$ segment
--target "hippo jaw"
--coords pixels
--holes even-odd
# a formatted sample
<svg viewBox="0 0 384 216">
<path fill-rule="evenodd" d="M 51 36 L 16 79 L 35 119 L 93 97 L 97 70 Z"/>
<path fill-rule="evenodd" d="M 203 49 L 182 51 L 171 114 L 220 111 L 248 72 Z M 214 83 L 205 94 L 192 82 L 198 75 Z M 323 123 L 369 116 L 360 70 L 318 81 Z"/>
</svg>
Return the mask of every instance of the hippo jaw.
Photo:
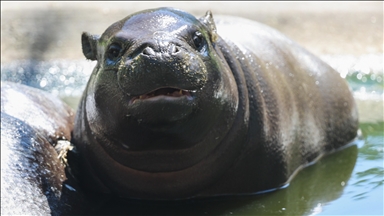
<svg viewBox="0 0 384 216">
<path fill-rule="evenodd" d="M 175 126 L 189 116 L 196 107 L 199 96 L 203 90 L 208 78 L 207 70 L 198 54 L 187 54 L 188 50 L 179 47 L 177 54 L 169 56 L 169 53 L 156 52 L 152 50 L 153 55 L 145 54 L 148 47 L 142 49 L 142 43 L 136 45 L 141 48 L 141 53 L 133 57 L 128 53 L 126 59 L 122 60 L 117 72 L 117 80 L 120 88 L 127 98 L 128 102 L 127 107 L 127 115 L 139 121 L 141 125 L 156 131 L 160 130 L 164 131 L 173 126 Z M 137 49 L 133 49 L 135 54 Z"/>
<path fill-rule="evenodd" d="M 161 88 L 146 94 L 133 97 L 130 100 L 126 110 L 127 114 L 133 121 L 136 120 L 140 126 L 144 127 L 154 132 L 163 132 L 165 133 L 173 131 L 189 118 L 193 113 L 197 106 L 196 101 L 196 95 L 189 91 L 172 88 Z"/>
</svg>

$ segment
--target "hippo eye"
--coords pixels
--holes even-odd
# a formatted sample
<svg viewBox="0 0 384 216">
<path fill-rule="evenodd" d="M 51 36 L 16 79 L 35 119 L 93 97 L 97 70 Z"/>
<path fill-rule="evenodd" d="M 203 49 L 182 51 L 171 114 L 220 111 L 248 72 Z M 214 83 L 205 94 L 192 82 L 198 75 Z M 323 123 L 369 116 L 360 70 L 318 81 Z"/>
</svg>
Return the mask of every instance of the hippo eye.
<svg viewBox="0 0 384 216">
<path fill-rule="evenodd" d="M 120 56 L 120 55 L 122 48 L 119 44 L 114 43 L 110 45 L 107 52 L 107 55 L 109 59 L 114 59 Z"/>
<path fill-rule="evenodd" d="M 196 31 L 193 37 L 193 42 L 195 46 L 195 48 L 199 51 L 201 51 L 204 46 L 204 40 L 201 33 L 197 31 L 197 33 Z"/>
</svg>

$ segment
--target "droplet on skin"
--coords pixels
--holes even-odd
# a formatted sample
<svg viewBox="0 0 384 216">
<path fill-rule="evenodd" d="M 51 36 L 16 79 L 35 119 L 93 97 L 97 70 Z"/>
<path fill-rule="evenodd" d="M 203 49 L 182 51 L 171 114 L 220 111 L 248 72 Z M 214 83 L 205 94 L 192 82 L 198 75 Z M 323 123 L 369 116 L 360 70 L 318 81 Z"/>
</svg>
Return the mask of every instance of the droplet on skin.
<svg viewBox="0 0 384 216">
<path fill-rule="evenodd" d="M 66 184 L 65 183 L 65 187 L 72 191 L 76 191 L 77 190 L 72 187 Z"/>
<path fill-rule="evenodd" d="M 42 87 L 42 88 L 46 86 L 47 82 L 48 81 L 44 78 L 43 78 L 40 83 L 40 87 Z"/>
</svg>

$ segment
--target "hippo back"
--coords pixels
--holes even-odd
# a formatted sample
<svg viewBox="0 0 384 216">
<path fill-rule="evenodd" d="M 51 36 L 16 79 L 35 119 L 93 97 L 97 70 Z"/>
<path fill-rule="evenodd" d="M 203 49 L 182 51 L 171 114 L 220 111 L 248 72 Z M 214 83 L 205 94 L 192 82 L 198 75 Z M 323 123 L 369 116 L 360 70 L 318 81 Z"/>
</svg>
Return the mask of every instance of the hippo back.
<svg viewBox="0 0 384 216">
<path fill-rule="evenodd" d="M 283 186 L 301 168 L 315 161 L 325 154 L 332 152 L 347 144 L 356 137 L 358 128 L 358 118 L 357 109 L 350 89 L 347 84 L 334 69 L 312 54 L 276 30 L 257 22 L 237 17 L 223 16 L 214 16 L 218 34 L 221 38 L 218 44 L 234 74 L 241 74 L 246 82 L 250 116 L 247 141 L 242 153 L 237 162 L 227 173 L 208 193 L 217 193 L 225 187 L 227 194 L 235 194 L 248 193 L 252 191 L 262 191 L 267 188 L 272 189 L 279 185 Z"/>
</svg>

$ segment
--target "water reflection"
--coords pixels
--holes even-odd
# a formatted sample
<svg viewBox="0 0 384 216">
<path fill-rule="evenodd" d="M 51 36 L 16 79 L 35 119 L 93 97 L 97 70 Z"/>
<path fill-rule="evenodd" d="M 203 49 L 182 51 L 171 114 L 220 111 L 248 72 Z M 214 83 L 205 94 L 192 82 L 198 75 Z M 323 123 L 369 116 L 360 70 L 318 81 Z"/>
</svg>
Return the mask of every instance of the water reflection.
<svg viewBox="0 0 384 216">
<path fill-rule="evenodd" d="M 188 201 L 170 202 L 153 202 L 118 200 L 112 200 L 104 206 L 96 211 L 101 214 L 118 214 L 124 212 L 128 212 L 132 215 L 307 215 L 316 214 L 322 212 L 322 208 L 329 202 L 339 198 L 344 191 L 356 162 L 358 149 L 356 145 L 352 145 L 344 150 L 325 157 L 317 163 L 304 169 L 298 174 L 287 188 L 266 194 L 246 197 L 230 197 L 213 200 L 211 199 Z"/>
<path fill-rule="evenodd" d="M 60 60 L 48 62 L 31 60 L 24 60 L 22 61 L 18 61 L 5 65 L 1 65 L 1 80 L 5 80 L 20 83 L 47 91 L 59 97 L 79 97 L 82 93 L 95 64 L 94 62 L 84 60 L 82 61 L 70 61 Z"/>
</svg>

